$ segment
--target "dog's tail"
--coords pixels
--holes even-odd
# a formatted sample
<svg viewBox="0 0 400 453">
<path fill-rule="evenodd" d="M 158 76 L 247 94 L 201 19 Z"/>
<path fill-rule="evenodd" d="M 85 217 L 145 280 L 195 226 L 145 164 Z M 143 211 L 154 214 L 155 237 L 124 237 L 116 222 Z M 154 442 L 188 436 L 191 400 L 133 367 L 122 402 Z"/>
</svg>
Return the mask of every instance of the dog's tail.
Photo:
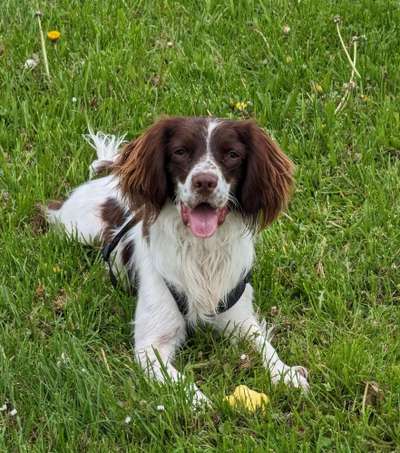
<svg viewBox="0 0 400 453">
<path fill-rule="evenodd" d="M 68 236 L 76 238 L 82 242 L 89 244 L 102 237 L 104 226 L 102 215 L 104 209 L 114 209 L 113 200 L 117 198 L 117 181 L 111 175 L 106 177 L 94 179 L 83 184 L 74 190 L 65 201 L 54 201 L 41 208 L 42 213 L 50 224 L 62 225 Z M 89 168 L 91 178 L 101 173 L 110 171 L 124 141 L 124 137 L 119 137 L 104 134 L 100 132 L 96 133 L 89 129 L 89 133 L 85 136 L 85 140 L 96 150 L 97 159 L 92 162 Z"/>
<path fill-rule="evenodd" d="M 94 133 L 90 127 L 88 133 L 83 136 L 90 146 L 95 149 L 98 158 L 92 162 L 89 167 L 89 173 L 91 178 L 107 171 L 113 164 L 120 150 L 121 146 L 125 143 L 125 135 L 121 136 L 108 135 L 101 132 Z"/>
</svg>

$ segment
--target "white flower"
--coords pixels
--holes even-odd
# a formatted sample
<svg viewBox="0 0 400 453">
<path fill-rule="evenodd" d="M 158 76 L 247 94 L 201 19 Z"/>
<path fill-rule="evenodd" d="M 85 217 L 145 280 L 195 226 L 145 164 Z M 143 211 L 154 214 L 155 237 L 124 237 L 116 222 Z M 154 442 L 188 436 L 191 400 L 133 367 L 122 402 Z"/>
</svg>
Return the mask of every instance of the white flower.
<svg viewBox="0 0 400 453">
<path fill-rule="evenodd" d="M 160 412 L 165 410 L 165 406 L 163 405 L 159 405 L 156 407 L 157 411 L 161 411 Z"/>
<path fill-rule="evenodd" d="M 62 353 L 59 360 L 57 362 L 57 366 L 59 367 L 68 363 L 69 359 L 68 355 L 64 352 L 62 352 Z"/>
<path fill-rule="evenodd" d="M 9 412 L 10 417 L 11 416 L 15 416 L 17 414 L 17 410 L 15 408 Z"/>
<path fill-rule="evenodd" d="M 126 423 L 124 424 L 129 424 L 131 422 L 132 418 L 129 416 L 127 416 L 124 421 Z"/>
<path fill-rule="evenodd" d="M 243 361 L 248 360 L 248 358 L 249 358 L 247 354 L 243 354 L 240 356 L 240 360 Z"/>
<path fill-rule="evenodd" d="M 76 103 L 77 102 L 77 98 L 76 97 L 72 97 L 71 101 L 73 102 L 71 103 Z"/>
<path fill-rule="evenodd" d="M 7 405 L 6 403 L 4 404 L 0 407 L 0 412 L 3 412 L 7 410 Z"/>
<path fill-rule="evenodd" d="M 39 63 L 39 57 L 35 54 L 31 56 L 33 57 L 27 59 L 24 64 L 24 69 L 28 69 L 31 70 L 35 68 Z"/>
<path fill-rule="evenodd" d="M 272 306 L 271 309 L 271 316 L 277 316 L 279 314 L 279 310 L 277 306 Z"/>
</svg>

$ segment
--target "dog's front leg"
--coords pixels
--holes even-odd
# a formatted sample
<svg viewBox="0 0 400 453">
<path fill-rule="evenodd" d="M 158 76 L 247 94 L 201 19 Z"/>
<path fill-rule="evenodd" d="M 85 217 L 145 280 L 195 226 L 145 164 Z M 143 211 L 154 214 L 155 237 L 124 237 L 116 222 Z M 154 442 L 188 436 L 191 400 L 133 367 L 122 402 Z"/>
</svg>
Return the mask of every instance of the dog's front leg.
<svg viewBox="0 0 400 453">
<path fill-rule="evenodd" d="M 298 366 L 290 367 L 281 361 L 274 347 L 270 344 L 267 330 L 264 324 L 259 322 L 254 312 L 252 301 L 253 291 L 249 283 L 240 300 L 230 309 L 218 315 L 215 320 L 215 325 L 217 329 L 231 335 L 235 339 L 238 337 L 245 337 L 251 340 L 255 347 L 262 355 L 264 366 L 270 370 L 272 383 L 276 383 L 283 380 L 286 384 L 308 390 L 309 386 L 307 380 L 307 371 L 304 367 Z"/>
<path fill-rule="evenodd" d="M 186 338 L 186 328 L 185 321 L 168 289 L 163 281 L 152 273 L 144 275 L 139 287 L 138 302 L 135 315 L 134 329 L 135 349 L 135 357 L 139 363 L 149 376 L 161 382 L 172 381 L 183 381 L 183 377 L 172 364 L 176 351 Z M 187 386 L 188 397 L 195 406 L 203 402 L 208 402 L 207 398 L 193 383 Z"/>
</svg>

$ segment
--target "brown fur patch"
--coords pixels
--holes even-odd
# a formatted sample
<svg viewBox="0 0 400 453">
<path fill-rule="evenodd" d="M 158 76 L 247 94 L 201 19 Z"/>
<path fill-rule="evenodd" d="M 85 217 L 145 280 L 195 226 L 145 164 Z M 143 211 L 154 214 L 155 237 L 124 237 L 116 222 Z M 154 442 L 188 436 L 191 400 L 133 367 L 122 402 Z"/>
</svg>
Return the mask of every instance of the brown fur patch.
<svg viewBox="0 0 400 453">
<path fill-rule="evenodd" d="M 40 204 L 36 204 L 35 209 L 34 215 L 32 216 L 30 220 L 30 224 L 32 229 L 32 232 L 36 235 L 40 235 L 45 233 L 48 229 L 48 227 L 45 213 L 46 207 Z"/>
<path fill-rule="evenodd" d="M 133 241 L 130 241 L 125 244 L 122 250 L 122 255 L 121 253 L 122 261 L 123 265 L 127 265 L 130 261 L 132 257 L 134 250 L 134 245 Z"/>
<path fill-rule="evenodd" d="M 64 202 L 63 200 L 51 200 L 47 205 L 48 209 L 53 210 L 59 210 L 63 206 Z"/>
<path fill-rule="evenodd" d="M 95 176 L 105 176 L 111 173 L 112 171 L 114 162 L 110 160 L 102 160 L 101 163 L 96 166 L 95 172 Z"/>
<path fill-rule="evenodd" d="M 235 127 L 242 142 L 246 145 L 248 152 L 244 176 L 237 189 L 237 197 L 240 203 L 242 212 L 255 229 L 262 229 L 271 223 L 286 206 L 290 197 L 293 183 L 293 164 L 274 141 L 252 120 L 237 123 Z"/>
<path fill-rule="evenodd" d="M 127 219 L 128 215 L 121 206 L 115 198 L 108 198 L 101 207 L 101 217 L 105 224 L 105 227 L 103 232 L 102 239 L 106 243 L 111 241 L 113 238 L 115 230 L 122 226 Z"/>
</svg>

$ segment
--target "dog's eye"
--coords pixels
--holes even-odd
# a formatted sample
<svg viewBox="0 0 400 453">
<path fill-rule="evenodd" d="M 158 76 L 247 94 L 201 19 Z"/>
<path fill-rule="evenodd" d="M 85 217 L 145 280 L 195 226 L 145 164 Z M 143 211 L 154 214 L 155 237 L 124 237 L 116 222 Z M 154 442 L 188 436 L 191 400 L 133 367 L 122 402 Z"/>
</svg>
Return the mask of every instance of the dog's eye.
<svg viewBox="0 0 400 453">
<path fill-rule="evenodd" d="M 233 150 L 229 150 L 227 154 L 228 157 L 232 159 L 238 159 L 240 156 L 237 152 Z"/>
<path fill-rule="evenodd" d="M 178 148 L 174 150 L 173 153 L 176 156 L 183 156 L 187 154 L 187 150 L 184 148 Z"/>
</svg>

